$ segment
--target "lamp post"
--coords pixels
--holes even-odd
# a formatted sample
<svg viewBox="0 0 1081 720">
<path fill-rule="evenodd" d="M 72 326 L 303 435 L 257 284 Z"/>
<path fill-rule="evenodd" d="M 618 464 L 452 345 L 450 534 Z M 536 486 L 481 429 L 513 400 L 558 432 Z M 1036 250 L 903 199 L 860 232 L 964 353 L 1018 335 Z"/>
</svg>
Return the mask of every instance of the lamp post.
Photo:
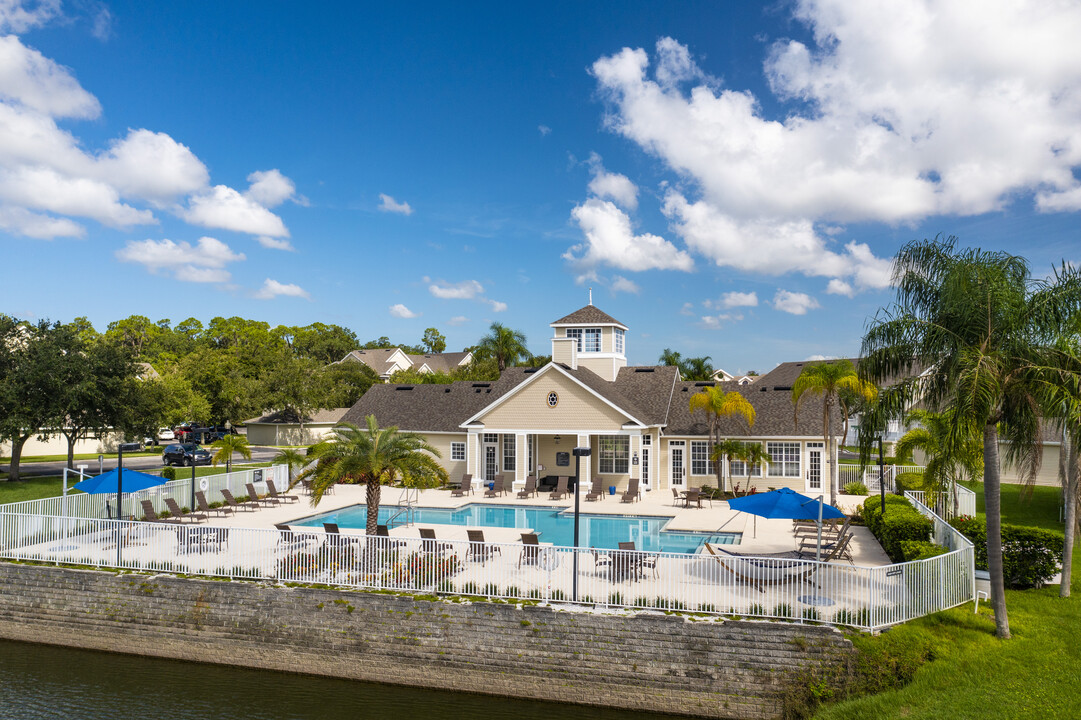
<svg viewBox="0 0 1081 720">
<path fill-rule="evenodd" d="M 880 513 L 884 516 L 885 509 L 884 474 L 883 442 L 881 434 L 878 439 L 878 459 L 879 473 L 880 495 Z"/>
<path fill-rule="evenodd" d="M 575 497 L 574 514 L 573 541 L 574 550 L 573 563 L 572 601 L 577 602 L 578 592 L 579 529 L 579 515 L 581 482 L 580 473 L 580 458 L 591 456 L 591 447 L 577 447 L 572 450 L 575 458 L 576 475 L 574 497 Z"/>
<path fill-rule="evenodd" d="M 116 540 L 117 548 L 117 566 L 122 567 L 122 528 L 119 521 L 122 519 L 122 488 L 123 456 L 123 448 L 122 444 L 118 444 L 117 479 L 117 536 Z"/>
</svg>

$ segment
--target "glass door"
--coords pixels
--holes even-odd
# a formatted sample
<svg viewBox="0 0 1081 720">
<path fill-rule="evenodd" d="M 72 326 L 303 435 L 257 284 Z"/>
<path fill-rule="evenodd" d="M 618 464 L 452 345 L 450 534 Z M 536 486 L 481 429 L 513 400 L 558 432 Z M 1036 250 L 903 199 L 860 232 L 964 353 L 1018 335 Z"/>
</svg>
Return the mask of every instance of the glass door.
<svg viewBox="0 0 1081 720">
<path fill-rule="evenodd" d="M 672 487 L 682 487 L 684 484 L 685 468 L 684 463 L 685 441 L 669 441 L 670 470 L 670 483 Z"/>
<path fill-rule="evenodd" d="M 484 445 L 484 480 L 489 481 L 494 480 L 495 476 L 499 473 L 498 456 L 498 449 L 496 445 Z"/>
<path fill-rule="evenodd" d="M 824 445 L 823 443 L 807 442 L 808 452 L 808 468 L 806 476 L 807 491 L 818 492 L 822 490 L 822 456 Z"/>
</svg>

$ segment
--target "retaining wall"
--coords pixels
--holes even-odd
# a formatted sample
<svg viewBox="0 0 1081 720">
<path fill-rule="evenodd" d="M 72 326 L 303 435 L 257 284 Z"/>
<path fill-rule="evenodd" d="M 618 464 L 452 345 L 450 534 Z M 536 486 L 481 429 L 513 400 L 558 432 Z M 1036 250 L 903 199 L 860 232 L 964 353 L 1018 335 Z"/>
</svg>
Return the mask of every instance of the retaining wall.
<svg viewBox="0 0 1081 720">
<path fill-rule="evenodd" d="M 656 614 L 605 614 L 483 602 L 465 603 L 415 597 L 240 582 L 223 582 L 158 575 L 138 575 L 0 562 L 0 638 L 152 656 L 342 677 L 393 684 L 710 717 L 769 718 L 780 716 L 780 695 L 802 668 L 842 662 L 852 645 L 832 628 L 761 622 L 702 620 Z"/>
</svg>

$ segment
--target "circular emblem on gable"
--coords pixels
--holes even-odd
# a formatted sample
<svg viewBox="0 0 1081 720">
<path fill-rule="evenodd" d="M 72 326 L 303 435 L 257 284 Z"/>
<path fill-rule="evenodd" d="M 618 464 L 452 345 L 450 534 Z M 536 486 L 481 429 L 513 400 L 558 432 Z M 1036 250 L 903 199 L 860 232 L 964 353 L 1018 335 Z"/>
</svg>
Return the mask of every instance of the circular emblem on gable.
<svg viewBox="0 0 1081 720">
<path fill-rule="evenodd" d="M 558 395 L 554 390 L 548 394 L 547 399 L 547 403 L 549 407 L 553 407 L 557 406 L 559 400 Z"/>
</svg>

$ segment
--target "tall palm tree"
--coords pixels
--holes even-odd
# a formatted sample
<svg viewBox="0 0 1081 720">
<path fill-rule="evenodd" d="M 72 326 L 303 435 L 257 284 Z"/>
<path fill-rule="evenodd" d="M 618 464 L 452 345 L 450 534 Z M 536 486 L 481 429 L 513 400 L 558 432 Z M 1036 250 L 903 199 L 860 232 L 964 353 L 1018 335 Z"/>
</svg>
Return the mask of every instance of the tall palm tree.
<svg viewBox="0 0 1081 720">
<path fill-rule="evenodd" d="M 297 483 L 294 479 L 294 470 L 305 466 L 309 461 L 305 453 L 293 448 L 284 448 L 274 457 L 273 462 L 279 464 L 286 464 L 288 468 L 289 478 L 289 487 L 290 489 Z"/>
<path fill-rule="evenodd" d="M 737 458 L 743 447 L 743 443 L 737 440 L 729 438 L 721 441 L 714 445 L 710 456 L 710 460 L 715 463 L 715 466 L 719 471 L 720 482 L 717 489 L 723 492 L 730 469 L 730 460 Z"/>
<path fill-rule="evenodd" d="M 846 360 L 804 366 L 800 375 L 793 384 L 791 392 L 797 427 L 800 404 L 810 394 L 821 395 L 823 404 L 823 436 L 830 469 L 830 504 L 835 504 L 838 491 L 838 471 L 836 457 L 835 438 L 831 431 L 834 405 L 840 405 L 846 424 L 848 415 L 846 400 L 841 397 L 841 391 L 846 390 L 867 400 L 873 400 L 877 395 L 877 389 L 875 385 L 859 378 L 852 363 Z"/>
<path fill-rule="evenodd" d="M 898 292 L 895 304 L 878 312 L 863 340 L 861 374 L 880 382 L 892 377 L 904 377 L 889 394 L 908 403 L 918 400 L 934 410 L 952 406 L 956 413 L 982 429 L 988 561 L 997 637 L 1010 638 L 1004 591 L 1001 531 L 1000 467 L 1000 434 L 1006 445 L 1006 458 L 1025 478 L 1037 472 L 1041 457 L 1040 415 L 1054 415 L 1057 409 L 1048 405 L 1047 388 L 1062 379 L 1047 380 L 1063 366 L 1063 355 L 1054 343 L 1081 308 L 1081 273 L 1065 264 L 1046 279 L 1033 279 L 1026 259 L 1005 253 L 974 249 L 956 250 L 956 238 L 910 242 L 895 257 L 892 281 Z M 959 436 L 965 428 L 953 427 L 952 434 Z"/>
<path fill-rule="evenodd" d="M 213 456 L 212 461 L 215 466 L 221 462 L 225 463 L 227 473 L 231 471 L 231 458 L 234 453 L 239 454 L 246 459 L 251 460 L 251 451 L 246 437 L 242 435 L 234 435 L 230 434 L 212 443 L 211 447 L 218 449 Z"/>
<path fill-rule="evenodd" d="M 703 387 L 702 392 L 693 394 L 689 401 L 689 408 L 692 413 L 699 409 L 706 413 L 709 426 L 709 445 L 712 449 L 719 443 L 719 424 L 721 417 L 734 416 L 742 417 L 749 427 L 753 427 L 755 419 L 755 411 L 752 405 L 738 392 L 734 391 L 726 392 L 720 387 L 715 385 Z M 715 468 L 718 483 L 718 487 L 722 492 L 726 491 L 721 472 L 722 463 L 716 463 Z"/>
<path fill-rule="evenodd" d="M 772 459 L 760 442 L 748 442 L 742 444 L 740 451 L 734 456 L 744 463 L 747 469 L 748 483 L 749 489 L 753 473 L 753 468 L 760 466 L 767 466 Z"/>
<path fill-rule="evenodd" d="M 668 348 L 664 348 L 658 360 L 659 365 L 668 366 L 682 367 L 682 359 L 681 354 Z"/>
<path fill-rule="evenodd" d="M 507 327 L 497 322 L 491 324 L 489 334 L 482 337 L 477 347 L 477 353 L 482 357 L 493 357 L 497 362 L 499 372 L 502 373 L 508 365 L 513 365 L 520 361 L 531 357 L 526 345 L 526 337 L 524 333 Z"/>
<path fill-rule="evenodd" d="M 956 411 L 951 408 L 940 414 L 923 409 L 915 409 L 909 412 L 905 424 L 911 427 L 896 443 L 894 453 L 899 458 L 907 458 L 917 449 L 927 456 L 923 488 L 931 497 L 929 505 L 934 506 L 934 495 L 949 487 L 954 506 L 954 515 L 957 511 L 956 484 L 958 480 L 978 481 L 983 476 L 983 455 L 980 428 L 973 427 L 963 418 L 958 417 Z M 962 434 L 953 433 L 954 425 L 959 422 L 966 423 L 968 431 Z"/>
<path fill-rule="evenodd" d="M 441 454 L 419 434 L 399 431 L 397 427 L 379 428 L 374 415 L 368 415 L 364 429 L 348 423 L 335 428 L 330 439 L 309 449 L 309 458 L 315 460 L 315 465 L 301 473 L 300 479 L 311 477 L 311 500 L 313 507 L 318 505 L 327 489 L 339 482 L 365 484 L 367 513 L 366 532 L 373 537 L 377 531 L 381 486 L 400 479 L 404 482 L 420 484 L 433 479 L 445 484 L 448 474 L 436 460 Z"/>
<path fill-rule="evenodd" d="M 684 380 L 707 381 L 711 379 L 714 372 L 714 369 L 710 362 L 711 358 L 708 356 L 684 359 L 679 366 L 681 375 Z"/>
</svg>

